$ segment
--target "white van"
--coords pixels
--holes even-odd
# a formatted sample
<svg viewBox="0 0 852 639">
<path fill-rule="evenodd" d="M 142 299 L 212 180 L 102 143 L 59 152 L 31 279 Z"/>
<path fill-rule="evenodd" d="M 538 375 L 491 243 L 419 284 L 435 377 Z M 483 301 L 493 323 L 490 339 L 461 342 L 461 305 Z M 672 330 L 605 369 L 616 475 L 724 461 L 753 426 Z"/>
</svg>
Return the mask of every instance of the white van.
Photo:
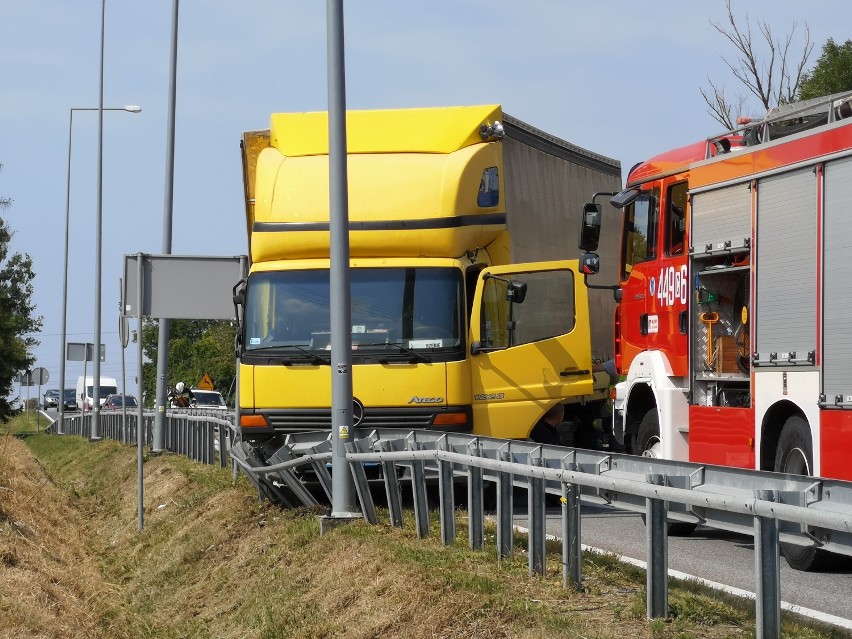
<svg viewBox="0 0 852 639">
<path fill-rule="evenodd" d="M 89 376 L 85 377 L 85 388 L 83 376 L 79 376 L 77 381 L 76 390 L 76 401 L 78 409 L 87 411 L 92 409 L 93 404 L 93 377 Z M 102 406 L 108 394 L 109 395 L 118 393 L 117 382 L 115 378 L 101 376 L 99 390 L 99 402 Z"/>
</svg>

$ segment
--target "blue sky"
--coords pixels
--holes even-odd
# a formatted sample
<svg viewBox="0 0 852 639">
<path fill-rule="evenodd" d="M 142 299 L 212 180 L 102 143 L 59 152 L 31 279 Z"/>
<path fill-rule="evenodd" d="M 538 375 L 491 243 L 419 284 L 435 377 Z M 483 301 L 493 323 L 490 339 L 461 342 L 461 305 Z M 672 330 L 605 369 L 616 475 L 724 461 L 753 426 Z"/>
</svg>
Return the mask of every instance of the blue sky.
<svg viewBox="0 0 852 639">
<path fill-rule="evenodd" d="M 350 109 L 390 108 L 500 103 L 512 115 L 563 139 L 621 161 L 625 170 L 647 156 L 719 133 L 720 126 L 709 117 L 699 91 L 710 77 L 733 93 L 742 92 L 720 58 L 735 53 L 709 23 L 726 21 L 724 0 L 571 2 L 564 0 L 434 0 L 424 3 L 384 0 L 351 0 L 345 3 L 347 104 Z M 319 0 L 183 0 L 180 4 L 173 238 L 174 255 L 235 255 L 247 253 L 239 144 L 241 131 L 267 127 L 271 112 L 326 110 L 326 3 Z M 58 386 L 59 370 L 69 108 L 98 106 L 101 0 L 1 0 L 0 11 L 3 39 L 0 45 L 0 193 L 15 202 L 3 215 L 15 232 L 13 250 L 30 254 L 34 261 L 37 311 L 45 320 L 36 362 L 51 374 L 47 387 Z M 104 113 L 102 334 L 108 354 L 101 373 L 121 378 L 121 356 L 117 334 L 118 284 L 125 254 L 162 252 L 171 0 L 107 0 L 103 106 L 141 105 L 142 114 Z M 95 228 L 97 164 L 97 112 L 75 113 L 72 137 L 68 342 L 94 340 Z M 800 50 L 805 23 L 816 46 L 812 63 L 827 37 L 842 42 L 852 37 L 852 5 L 846 0 L 821 0 L 813 5 L 783 0 L 734 0 L 734 13 L 742 19 L 765 20 L 781 35 L 797 26 L 792 46 Z M 66 375 L 72 383 L 82 371 L 82 362 L 69 362 Z M 135 374 L 135 349 L 126 352 L 129 384 Z M 204 283 L 175 283 L 190 288 Z"/>
</svg>

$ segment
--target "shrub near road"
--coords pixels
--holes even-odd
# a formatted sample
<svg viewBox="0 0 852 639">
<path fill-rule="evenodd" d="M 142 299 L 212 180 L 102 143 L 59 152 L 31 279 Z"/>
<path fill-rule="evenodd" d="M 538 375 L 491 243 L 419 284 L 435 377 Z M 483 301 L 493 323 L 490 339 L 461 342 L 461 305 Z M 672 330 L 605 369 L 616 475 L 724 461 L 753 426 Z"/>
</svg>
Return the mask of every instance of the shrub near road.
<svg viewBox="0 0 852 639">
<path fill-rule="evenodd" d="M 437 637 L 720 637 L 753 635 L 753 613 L 699 594 L 676 590 L 670 597 L 673 620 L 650 622 L 644 619 L 643 574 L 604 558 L 588 558 L 584 565 L 586 592 L 563 591 L 557 556 L 549 557 L 551 572 L 545 579 L 529 578 L 522 548 L 514 560 L 498 565 L 493 548 L 477 554 L 467 551 L 463 529 L 455 546 L 443 549 L 437 534 L 428 540 L 417 540 L 411 525 L 404 530 L 356 523 L 319 538 L 315 512 L 285 511 L 258 502 L 255 491 L 242 480 L 232 486 L 230 473 L 170 455 L 146 461 L 146 528 L 136 534 L 135 451 L 106 440 L 92 445 L 79 438 L 28 434 L 21 438 L 0 435 L 0 637 L 214 637 L 218 638 L 371 637 L 415 639 Z M 831 635 L 785 624 L 785 636 L 816 637 Z"/>
</svg>

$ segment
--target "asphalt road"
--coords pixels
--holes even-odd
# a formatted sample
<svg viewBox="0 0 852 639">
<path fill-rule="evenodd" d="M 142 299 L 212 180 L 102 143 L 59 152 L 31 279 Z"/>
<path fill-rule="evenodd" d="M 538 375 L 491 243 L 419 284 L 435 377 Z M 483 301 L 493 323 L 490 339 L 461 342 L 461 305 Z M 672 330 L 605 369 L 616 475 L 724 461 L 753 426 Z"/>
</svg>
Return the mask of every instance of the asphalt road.
<svg viewBox="0 0 852 639">
<path fill-rule="evenodd" d="M 689 537 L 669 537 L 669 568 L 708 580 L 751 592 L 755 592 L 755 569 L 752 537 L 700 527 Z M 831 573 L 807 573 L 793 570 L 781 559 L 781 589 L 782 601 L 846 619 L 852 618 L 852 557 L 838 556 Z M 645 527 L 639 515 L 602 507 L 582 505 L 581 540 L 583 544 L 639 560 L 645 561 Z M 548 534 L 561 536 L 561 516 L 557 510 L 548 511 Z M 526 514 L 517 515 L 516 521 L 519 526 L 526 526 Z"/>
</svg>

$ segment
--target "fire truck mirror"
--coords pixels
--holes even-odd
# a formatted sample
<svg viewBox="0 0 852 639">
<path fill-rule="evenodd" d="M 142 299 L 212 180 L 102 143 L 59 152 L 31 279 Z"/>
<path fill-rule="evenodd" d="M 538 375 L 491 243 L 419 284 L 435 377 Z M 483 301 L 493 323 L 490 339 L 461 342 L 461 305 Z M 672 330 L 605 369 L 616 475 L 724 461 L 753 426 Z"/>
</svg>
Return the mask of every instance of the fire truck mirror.
<svg viewBox="0 0 852 639">
<path fill-rule="evenodd" d="M 596 251 L 598 247 L 601 227 L 601 216 L 602 210 L 601 205 L 593 203 L 585 203 L 583 209 L 581 220 L 580 238 L 578 247 L 582 250 L 591 252 Z"/>
<path fill-rule="evenodd" d="M 622 209 L 632 203 L 638 196 L 640 192 L 638 189 L 632 188 L 622 191 L 610 199 L 610 203 L 614 208 Z"/>
</svg>

